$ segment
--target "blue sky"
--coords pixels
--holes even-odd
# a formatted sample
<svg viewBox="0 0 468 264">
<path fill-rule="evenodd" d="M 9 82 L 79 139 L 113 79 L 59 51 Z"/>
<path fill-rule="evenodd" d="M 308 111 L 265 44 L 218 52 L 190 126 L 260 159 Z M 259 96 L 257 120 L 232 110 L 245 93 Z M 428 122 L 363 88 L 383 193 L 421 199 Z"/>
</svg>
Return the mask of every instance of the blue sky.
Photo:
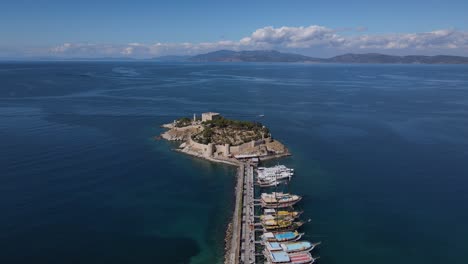
<svg viewBox="0 0 468 264">
<path fill-rule="evenodd" d="M 362 1 L 301 1 L 264 1 L 260 0 L 242 1 L 98 1 L 87 1 L 43 1 L 1 0 L 0 5 L 0 56 L 100 56 L 104 55 L 115 56 L 148 57 L 169 54 L 188 54 L 220 48 L 245 49 L 270 48 L 313 55 L 331 55 L 347 52 L 372 52 L 376 51 L 393 54 L 415 53 L 424 54 L 441 53 L 467 55 L 468 39 L 468 1 L 400 1 Z M 253 34 L 258 31 L 264 38 L 254 38 Z M 239 41 L 249 37 L 251 41 L 240 44 Z M 423 35 L 431 32 L 439 32 L 433 35 Z M 270 26 L 273 30 L 261 30 Z M 415 39 L 413 34 L 423 40 Z"/>
</svg>

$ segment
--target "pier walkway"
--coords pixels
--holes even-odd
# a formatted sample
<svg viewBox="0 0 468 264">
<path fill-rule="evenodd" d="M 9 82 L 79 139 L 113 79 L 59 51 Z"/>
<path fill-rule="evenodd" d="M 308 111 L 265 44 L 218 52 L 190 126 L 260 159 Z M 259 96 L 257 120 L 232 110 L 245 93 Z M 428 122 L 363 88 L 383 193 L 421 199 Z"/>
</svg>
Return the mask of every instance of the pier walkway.
<svg viewBox="0 0 468 264">
<path fill-rule="evenodd" d="M 243 214 L 242 227 L 241 250 L 241 262 L 246 264 L 255 263 L 255 248 L 254 209 L 254 187 L 253 166 L 249 165 L 244 165 L 244 178 L 243 201 Z"/>
<path fill-rule="evenodd" d="M 225 264 L 236 264 L 240 263 L 241 236 L 242 214 L 243 195 L 244 177 L 244 170 L 245 164 L 240 164 L 238 170 L 238 179 L 236 188 L 235 193 L 235 207 L 233 216 L 232 231 L 231 243 L 228 257 L 226 259 Z"/>
<path fill-rule="evenodd" d="M 232 237 L 229 255 L 225 262 L 228 264 L 252 264 L 256 263 L 255 259 L 256 255 L 255 250 L 255 231 L 254 224 L 255 226 L 254 209 L 254 167 L 247 163 L 241 163 L 238 169 L 238 180 L 236 188 L 236 201 L 233 219 Z"/>
</svg>

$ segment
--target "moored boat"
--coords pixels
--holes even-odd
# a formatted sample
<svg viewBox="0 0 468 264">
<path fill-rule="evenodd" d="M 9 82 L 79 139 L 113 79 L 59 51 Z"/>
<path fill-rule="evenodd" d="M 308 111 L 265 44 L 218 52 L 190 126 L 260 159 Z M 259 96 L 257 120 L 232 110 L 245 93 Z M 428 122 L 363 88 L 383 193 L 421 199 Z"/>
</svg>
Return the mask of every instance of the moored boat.
<svg viewBox="0 0 468 264">
<path fill-rule="evenodd" d="M 313 258 L 311 254 L 308 252 L 291 253 L 287 253 L 283 251 L 271 251 L 265 250 L 264 253 L 265 257 L 267 261 L 266 263 L 273 264 L 310 264 L 315 262 L 316 258 Z"/>
<path fill-rule="evenodd" d="M 261 195 L 261 199 L 262 207 L 267 208 L 283 208 L 291 206 L 295 204 L 301 200 L 303 198 L 300 196 L 287 193 L 278 192 L 275 192 L 271 193 L 262 193 Z"/>
<path fill-rule="evenodd" d="M 259 173 L 257 178 L 260 179 L 280 179 L 286 179 L 290 180 L 292 178 L 293 174 L 294 173 L 288 172 L 279 172 L 277 173 Z"/>
<path fill-rule="evenodd" d="M 282 181 L 281 181 L 274 179 L 267 179 L 263 180 L 261 179 L 257 179 L 257 182 L 260 187 L 274 187 L 279 185 Z"/>
<path fill-rule="evenodd" d="M 283 251 L 287 253 L 306 252 L 313 250 L 316 246 L 320 244 L 320 242 L 316 243 L 312 243 L 307 241 L 294 241 L 292 242 L 267 242 L 265 245 L 267 250 L 272 251 Z"/>
<path fill-rule="evenodd" d="M 294 211 L 278 210 L 267 208 L 268 209 L 264 209 L 264 214 L 260 216 L 261 221 L 262 220 L 273 219 L 293 219 L 291 220 L 298 218 L 302 213 L 302 211 Z"/>
<path fill-rule="evenodd" d="M 274 220 L 265 220 L 261 222 L 262 225 L 265 230 L 270 231 L 274 230 L 279 231 L 293 231 L 297 229 L 303 225 L 303 222 L 297 221 L 297 222 L 290 220 L 278 220 L 272 219 Z"/>
<path fill-rule="evenodd" d="M 282 165 L 275 165 L 277 166 L 269 167 L 258 167 L 257 169 L 257 173 L 269 173 L 284 172 L 284 171 L 288 172 L 292 172 L 295 170 L 291 168 L 287 168 L 286 166 Z"/>
<path fill-rule="evenodd" d="M 267 232 L 262 235 L 262 239 L 267 242 L 267 241 L 272 242 L 278 242 L 295 241 L 299 240 L 302 237 L 303 233 L 300 233 L 296 231 L 287 231 L 283 232 Z"/>
</svg>

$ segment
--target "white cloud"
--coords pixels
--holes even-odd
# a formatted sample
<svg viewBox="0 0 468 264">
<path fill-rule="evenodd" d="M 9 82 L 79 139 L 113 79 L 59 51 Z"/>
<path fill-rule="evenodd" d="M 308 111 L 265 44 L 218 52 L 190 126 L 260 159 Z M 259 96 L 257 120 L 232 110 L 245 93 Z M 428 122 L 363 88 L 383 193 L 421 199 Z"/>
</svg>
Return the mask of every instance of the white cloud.
<svg viewBox="0 0 468 264">
<path fill-rule="evenodd" d="M 367 49 L 371 48 L 376 49 L 401 49 L 420 50 L 443 49 L 459 49 L 466 52 L 468 45 L 468 32 L 457 31 L 453 30 L 436 30 L 436 31 L 420 33 L 402 34 L 379 35 L 377 36 L 368 35 L 360 36 L 350 39 L 351 45 L 355 45 L 362 49 Z"/>
<path fill-rule="evenodd" d="M 302 48 L 306 48 L 314 46 L 329 45 L 334 46 L 343 42 L 344 38 L 336 34 L 334 30 L 320 26 L 313 25 L 308 27 L 279 27 L 281 28 L 265 27 L 257 30 L 250 36 L 240 41 L 252 45 L 256 45 L 261 44 L 281 47 Z"/>
<path fill-rule="evenodd" d="M 74 57 L 124 56 L 141 58 L 172 54 L 195 54 L 222 49 L 242 50 L 257 49 L 278 49 L 283 51 L 294 50 L 300 50 L 304 53 L 318 53 L 322 50 L 337 54 L 345 52 L 371 52 L 379 51 L 389 53 L 409 53 L 414 52 L 430 54 L 436 52 L 444 52 L 450 54 L 468 55 L 468 32 L 453 30 L 437 30 L 429 32 L 398 34 L 363 34 L 366 28 L 351 29 L 355 34 L 350 35 L 342 34 L 343 29 L 333 29 L 316 25 L 305 27 L 266 27 L 255 30 L 252 34 L 237 41 L 226 40 L 215 42 L 191 43 L 156 43 L 152 44 L 132 43 L 124 45 L 80 43 L 66 43 L 49 49 L 49 53 L 60 56 Z"/>
<path fill-rule="evenodd" d="M 308 27 L 282 27 L 278 28 L 268 27 L 256 30 L 252 35 L 241 40 L 241 43 L 247 43 L 254 46 L 259 43 L 268 44 L 273 47 L 280 48 L 312 48 L 319 47 L 328 48 L 361 50 L 372 49 L 390 50 L 407 49 L 423 50 L 438 49 L 465 49 L 465 53 L 468 46 L 468 32 L 457 31 L 453 30 L 438 30 L 430 32 L 403 34 L 357 35 L 359 36 L 352 36 L 340 35 L 337 30 L 332 29 L 320 26 L 310 26 Z"/>
</svg>

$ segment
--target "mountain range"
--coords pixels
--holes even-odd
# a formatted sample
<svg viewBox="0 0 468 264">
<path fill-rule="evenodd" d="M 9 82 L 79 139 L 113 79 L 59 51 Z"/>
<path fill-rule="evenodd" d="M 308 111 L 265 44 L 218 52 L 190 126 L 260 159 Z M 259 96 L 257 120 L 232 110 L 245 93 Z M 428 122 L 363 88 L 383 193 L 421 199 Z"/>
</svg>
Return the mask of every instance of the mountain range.
<svg viewBox="0 0 468 264">
<path fill-rule="evenodd" d="M 357 63 L 366 64 L 364 63 L 375 64 L 468 64 L 468 57 L 459 56 L 443 55 L 430 56 L 418 55 L 399 56 L 376 53 L 371 53 L 359 54 L 349 53 L 328 58 L 321 58 L 313 57 L 292 53 L 286 53 L 273 50 L 259 50 L 243 51 L 220 50 L 216 51 L 192 56 L 169 55 L 144 59 L 140 59 L 129 57 L 107 57 L 87 58 L 73 57 L 75 58 L 47 57 L 33 57 L 17 59 L 5 58 L 0 57 L 0 61 L 13 61 L 17 60 L 22 61 L 143 61 L 166 62 L 269 62 L 273 63 L 277 62 L 296 63 Z"/>
<path fill-rule="evenodd" d="M 468 64 L 468 57 L 444 55 L 428 56 L 418 55 L 398 56 L 375 53 L 357 54 L 350 53 L 332 57 L 330 58 L 318 58 L 292 53 L 284 53 L 273 50 L 236 51 L 228 50 L 221 50 L 203 54 L 201 54 L 187 58 L 186 61 L 199 62 L 292 62 L 315 63 L 373 63 L 396 64 Z"/>
<path fill-rule="evenodd" d="M 303 62 L 316 61 L 320 60 L 320 59 L 292 53 L 283 53 L 278 51 L 272 50 L 265 50 L 243 51 L 220 50 L 204 54 L 200 54 L 189 58 L 190 61 L 199 62 Z"/>
</svg>

